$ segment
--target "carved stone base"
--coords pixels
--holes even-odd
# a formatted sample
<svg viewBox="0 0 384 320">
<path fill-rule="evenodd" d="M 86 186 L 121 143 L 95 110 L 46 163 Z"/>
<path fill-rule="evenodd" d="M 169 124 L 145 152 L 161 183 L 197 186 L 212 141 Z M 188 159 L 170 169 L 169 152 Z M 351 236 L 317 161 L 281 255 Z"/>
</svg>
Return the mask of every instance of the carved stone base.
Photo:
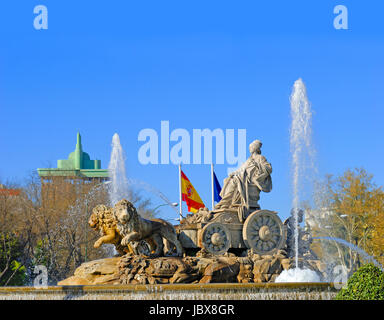
<svg viewBox="0 0 384 320">
<path fill-rule="evenodd" d="M 277 276 L 284 270 L 290 269 L 294 264 L 293 259 L 287 258 L 285 251 L 281 250 L 275 254 L 262 256 L 250 253 L 245 257 L 237 257 L 230 253 L 220 256 L 213 256 L 205 252 L 201 252 L 195 257 L 168 257 L 150 258 L 143 256 L 127 256 L 97 260 L 82 264 L 75 272 L 74 276 L 61 281 L 57 285 L 85 285 L 108 284 L 150 284 L 195 283 L 253 283 L 274 282 Z M 321 279 L 324 271 L 319 260 L 301 260 L 301 266 L 317 272 Z"/>
</svg>

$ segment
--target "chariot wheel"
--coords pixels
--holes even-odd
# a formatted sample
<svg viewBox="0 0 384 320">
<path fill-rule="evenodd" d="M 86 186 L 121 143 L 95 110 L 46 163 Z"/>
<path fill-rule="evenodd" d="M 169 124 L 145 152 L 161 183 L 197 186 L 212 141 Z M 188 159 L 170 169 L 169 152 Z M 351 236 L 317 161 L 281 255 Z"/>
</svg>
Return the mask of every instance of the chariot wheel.
<svg viewBox="0 0 384 320">
<path fill-rule="evenodd" d="M 228 251 L 231 243 L 231 236 L 229 231 L 226 226 L 220 223 L 215 222 L 208 224 L 202 229 L 200 240 L 200 245 L 212 254 L 222 254 Z"/>
<path fill-rule="evenodd" d="M 149 244 L 144 240 L 141 240 L 135 244 L 135 248 L 136 254 L 140 255 L 144 255 L 149 256 L 151 253 L 151 248 Z"/>
<path fill-rule="evenodd" d="M 261 255 L 271 254 L 283 247 L 286 241 L 286 232 L 285 227 L 276 213 L 266 210 L 258 210 L 248 216 L 243 226 L 243 238 L 245 243 L 248 248 L 253 249 L 254 252 Z"/>
</svg>

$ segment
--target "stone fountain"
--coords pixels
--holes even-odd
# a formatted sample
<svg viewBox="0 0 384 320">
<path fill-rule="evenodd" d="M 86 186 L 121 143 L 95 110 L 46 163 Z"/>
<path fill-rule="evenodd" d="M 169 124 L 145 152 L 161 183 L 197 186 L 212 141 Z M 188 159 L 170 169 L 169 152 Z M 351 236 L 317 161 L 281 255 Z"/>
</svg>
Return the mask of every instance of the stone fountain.
<svg viewBox="0 0 384 320">
<path fill-rule="evenodd" d="M 300 193 L 305 183 L 305 169 L 313 165 L 313 151 L 311 143 L 311 111 L 303 81 L 299 79 L 295 82 L 291 98 L 291 113 L 292 117 L 291 138 L 293 197 L 291 216 L 282 222 L 277 212 L 261 208 L 258 202 L 261 193 L 272 191 L 272 166 L 261 153 L 262 141 L 256 140 L 249 145 L 250 156 L 242 166 L 226 178 L 220 195 L 222 199 L 212 211 L 202 207 L 197 213 L 187 215 L 176 227 L 161 219 L 143 219 L 132 204 L 124 198 L 128 197 L 130 180 L 126 178 L 123 151 L 117 133 L 113 138 L 110 166 L 110 206 L 99 205 L 94 208 L 88 222 L 90 227 L 101 235 L 93 246 L 113 246 L 115 256 L 85 263 L 76 269 L 73 276 L 59 282 L 58 286 L 39 289 L 33 288 L 0 288 L 0 299 L 127 299 L 131 300 L 162 299 L 331 299 L 338 293 L 332 283 L 327 283 L 327 266 L 311 250 L 312 237 L 310 229 L 300 227 L 306 212 L 299 209 Z M 171 203 L 162 193 L 148 185 L 144 184 L 146 189 L 157 194 L 166 202 Z"/>
<path fill-rule="evenodd" d="M 97 248 L 102 246 L 115 248 L 111 257 L 83 263 L 75 270 L 74 275 L 59 282 L 57 286 L 44 288 L 0 288 L 0 299 L 127 299 L 132 300 L 159 299 L 332 299 L 337 291 L 332 284 L 324 282 L 326 278 L 326 266 L 310 249 L 312 238 L 310 231 L 299 226 L 305 213 L 299 209 L 298 187 L 301 182 L 302 155 L 296 150 L 303 150 L 302 144 L 308 145 L 310 111 L 302 81 L 297 81 L 290 101 L 293 118 L 291 142 L 293 158 L 293 174 L 294 194 L 293 209 L 289 218 L 282 222 L 277 212 L 259 207 L 260 193 L 272 191 L 272 166 L 261 153 L 262 141 L 256 140 L 249 145 L 250 156 L 242 166 L 225 179 L 221 195 L 222 199 L 212 211 L 202 207 L 197 213 L 187 215 L 176 227 L 161 219 L 143 219 L 129 200 L 129 184 L 137 185 L 137 181 L 127 179 L 124 163 L 124 154 L 117 133 L 113 137 L 111 159 L 109 167 L 110 179 L 108 186 L 110 197 L 110 206 L 99 205 L 94 208 L 88 222 L 90 227 L 100 234 L 100 238 L 93 244 Z M 146 190 L 154 193 L 170 204 L 162 193 L 148 185 L 144 184 Z M 303 133 L 299 128 L 305 128 Z"/>
<path fill-rule="evenodd" d="M 272 188 L 272 166 L 261 153 L 262 142 L 255 140 L 249 146 L 250 155 L 246 162 L 236 171 L 230 174 L 225 180 L 221 195 L 222 199 L 212 211 L 202 207 L 197 213 L 188 215 L 176 227 L 161 219 L 146 220 L 140 216 L 133 205 L 126 199 L 120 200 L 111 207 L 100 205 L 94 208 L 88 224 L 102 235 L 93 245 L 97 248 L 104 244 L 114 244 L 117 253 L 115 257 L 84 263 L 75 272 L 73 276 L 58 283 L 58 285 L 120 285 L 131 284 L 135 285 L 233 283 L 273 283 L 283 270 L 288 270 L 295 267 L 294 233 L 293 215 L 283 223 L 275 211 L 261 209 L 258 202 L 261 192 L 270 192 Z M 311 236 L 299 229 L 301 254 L 305 259 L 300 260 L 300 266 L 316 274 L 322 280 L 325 267 L 310 250 Z"/>
</svg>

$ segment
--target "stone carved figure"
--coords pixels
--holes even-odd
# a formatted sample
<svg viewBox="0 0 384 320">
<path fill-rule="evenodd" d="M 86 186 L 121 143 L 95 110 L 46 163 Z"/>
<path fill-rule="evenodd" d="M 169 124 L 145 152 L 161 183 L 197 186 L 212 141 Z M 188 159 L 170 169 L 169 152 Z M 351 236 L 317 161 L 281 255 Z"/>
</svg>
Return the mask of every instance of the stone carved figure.
<svg viewBox="0 0 384 320">
<path fill-rule="evenodd" d="M 177 238 L 176 232 L 173 226 L 169 223 L 161 219 L 148 220 L 140 217 L 135 208 L 127 199 L 122 199 L 113 207 L 113 214 L 117 221 L 117 229 L 123 238 L 121 242 L 122 246 L 127 246 L 129 243 L 137 241 L 150 239 L 153 241 L 155 249 L 153 256 L 160 256 L 163 252 L 164 246 L 163 239 L 172 243 L 175 247 L 177 256 L 182 256 L 183 250 L 181 245 Z"/>
<path fill-rule="evenodd" d="M 93 210 L 88 222 L 89 226 L 95 230 L 100 232 L 101 237 L 94 243 L 94 248 L 99 248 L 103 244 L 114 244 L 117 252 L 121 255 L 134 252 L 131 246 L 123 247 L 121 243 L 122 238 L 120 234 L 117 230 L 117 221 L 114 216 L 112 212 L 112 208 L 108 208 L 107 206 L 103 205 L 97 205 Z"/>
<path fill-rule="evenodd" d="M 260 198 L 260 192 L 270 192 L 272 189 L 272 178 L 271 180 L 272 167 L 265 157 L 261 155 L 261 149 L 262 143 L 258 140 L 254 140 L 249 146 L 250 156 L 242 166 L 237 170 L 229 175 L 229 177 L 224 180 L 224 184 L 220 194 L 222 199 L 215 207 L 215 211 L 221 209 L 230 209 L 237 208 L 240 221 L 244 221 L 249 213 L 250 208 L 254 210 L 261 209 L 257 202 Z"/>
<path fill-rule="evenodd" d="M 146 239 L 146 241 L 133 242 L 124 247 L 121 243 L 122 237 L 117 229 L 117 221 L 112 212 L 112 208 L 108 207 L 104 205 L 97 205 L 92 211 L 92 213 L 88 221 L 89 226 L 96 231 L 100 231 L 99 232 L 101 236 L 94 244 L 94 248 L 98 248 L 104 244 L 113 244 L 119 256 L 127 254 L 136 255 L 142 254 L 145 255 L 150 255 L 151 250 L 154 246 L 154 241 L 150 238 Z"/>
<path fill-rule="evenodd" d="M 307 226 L 307 228 L 303 230 L 299 224 L 303 222 L 304 212 L 302 209 L 297 209 L 298 239 L 298 245 L 299 255 L 304 257 L 308 259 L 318 259 L 317 255 L 311 250 L 311 245 L 313 241 L 310 230 Z M 288 257 L 295 257 L 295 225 L 294 208 L 291 211 L 291 216 L 284 221 L 284 225 L 286 226 L 287 230 L 287 234 L 286 249 Z"/>
</svg>

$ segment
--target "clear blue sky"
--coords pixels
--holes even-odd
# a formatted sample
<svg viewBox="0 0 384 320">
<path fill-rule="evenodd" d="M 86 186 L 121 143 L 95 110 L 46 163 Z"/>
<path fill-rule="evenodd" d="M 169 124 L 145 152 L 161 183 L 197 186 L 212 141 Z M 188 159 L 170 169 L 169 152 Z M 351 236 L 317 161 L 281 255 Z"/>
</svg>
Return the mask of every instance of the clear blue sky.
<svg viewBox="0 0 384 320">
<path fill-rule="evenodd" d="M 142 128 L 153 128 L 160 131 L 160 120 L 169 120 L 171 129 L 222 128 L 247 129 L 247 143 L 259 138 L 263 143 L 263 152 L 273 166 L 273 192 L 261 195 L 261 207 L 278 211 L 282 217 L 288 216 L 291 200 L 289 138 L 289 97 L 294 81 L 300 77 L 305 81 L 314 112 L 313 127 L 320 175 L 327 173 L 340 174 L 348 168 L 363 167 L 374 175 L 377 185 L 384 185 L 383 103 L 384 5 L 381 1 L 303 1 L 152 1 L 112 1 L 4 0 L 1 5 L 0 28 L 0 179 L 21 182 L 34 169 L 56 164 L 56 159 L 65 159 L 75 146 L 77 131 L 81 131 L 84 149 L 95 159 L 101 159 L 103 169 L 108 165 L 113 133 L 118 132 L 127 155 L 126 167 L 129 176 L 149 183 L 159 189 L 172 201 L 178 201 L 178 171 L 175 165 L 140 165 L 137 155 L 141 143 L 136 138 Z M 209 165 L 190 165 L 183 168 L 206 204 L 210 205 Z M 335 30 L 333 26 L 333 7 L 339 4 L 347 6 L 349 13 L 349 30 Z M 42 3 L 48 7 L 48 30 L 33 29 L 33 7 Z M 226 177 L 227 165 L 216 165 L 216 171 L 220 182 Z M 175 212 L 165 207 L 161 216 L 167 218 Z M 161 199 L 152 196 L 154 205 L 161 204 Z"/>
</svg>

